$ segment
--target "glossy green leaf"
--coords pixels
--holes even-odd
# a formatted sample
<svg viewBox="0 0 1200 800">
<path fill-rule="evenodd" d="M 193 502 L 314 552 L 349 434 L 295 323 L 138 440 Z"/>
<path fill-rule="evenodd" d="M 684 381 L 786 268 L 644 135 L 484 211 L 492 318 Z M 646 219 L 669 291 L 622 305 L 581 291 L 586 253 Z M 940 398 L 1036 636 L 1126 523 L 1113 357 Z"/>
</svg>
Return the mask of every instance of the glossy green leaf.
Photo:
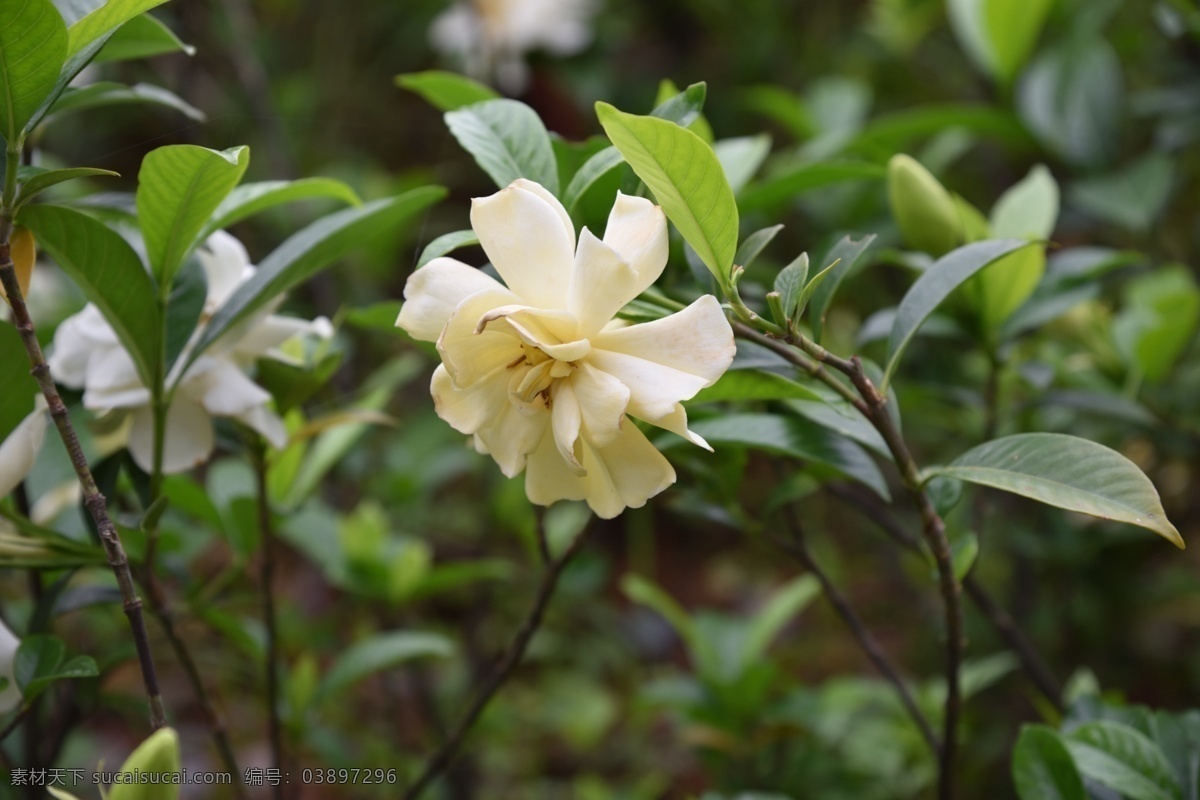
<svg viewBox="0 0 1200 800">
<path fill-rule="evenodd" d="M 1031 244 L 1021 240 L 1003 239 L 971 243 L 952 251 L 941 258 L 922 274 L 905 295 L 897 311 L 889 339 L 887 362 L 883 380 L 886 387 L 909 343 L 921 325 L 953 291 L 978 272 L 1000 258 Z"/>
<path fill-rule="evenodd" d="M 444 197 L 446 193 L 441 187 L 422 187 L 392 198 L 377 200 L 323 217 L 291 237 L 261 261 L 254 276 L 241 285 L 213 317 L 189 357 L 192 361 L 231 327 L 304 280 L 357 249 L 376 236 L 391 230 L 401 223 Z"/>
<path fill-rule="evenodd" d="M 1066 744 L 1056 730 L 1043 726 L 1028 725 L 1021 728 L 1021 733 L 1013 750 L 1013 782 L 1016 786 L 1016 794 L 1020 800 L 1087 800 L 1087 793 L 1084 787 L 1084 778 L 1080 777 Z"/>
<path fill-rule="evenodd" d="M 886 483 L 874 462 L 859 446 L 836 433 L 815 424 L 806 419 L 768 414 L 742 413 L 698 420 L 690 423 L 690 429 L 719 449 L 720 445 L 743 446 L 789 456 L 828 467 L 837 473 L 861 482 L 886 499 L 890 496 Z"/>
<path fill-rule="evenodd" d="M 984 19 L 997 77 L 1005 83 L 1011 83 L 1033 51 L 1048 15 L 1056 0 L 985 0 Z"/>
<path fill-rule="evenodd" d="M 361 205 L 361 200 L 350 186 L 339 180 L 328 178 L 308 178 L 291 181 L 268 181 L 245 184 L 235 187 L 220 203 L 204 226 L 199 238 L 203 239 L 215 231 L 229 227 L 256 214 L 281 205 L 312 199 L 326 199 L 352 206 Z"/>
<path fill-rule="evenodd" d="M 1000 258 L 969 280 L 963 287 L 963 292 L 971 301 L 978 313 L 984 331 L 994 331 L 1000 329 L 1011 316 L 1035 291 L 1045 272 L 1045 248 L 1038 243 Z"/>
<path fill-rule="evenodd" d="M 729 184 L 735 194 L 739 193 L 759 171 L 770 152 L 772 141 L 770 135 L 761 134 L 753 136 L 724 139 L 714 142 L 713 149 L 724 171 Z"/>
<path fill-rule="evenodd" d="M 568 209 L 572 209 L 587 191 L 601 178 L 612 170 L 624 163 L 624 159 L 619 151 L 614 147 L 609 146 L 591 156 L 572 177 L 563 195 L 563 204 Z"/>
<path fill-rule="evenodd" d="M 488 86 L 461 75 L 444 71 L 433 70 L 422 72 L 397 75 L 395 81 L 397 86 L 416 93 L 441 111 L 452 111 L 462 107 L 489 100 L 498 99 L 500 96 Z"/>
<path fill-rule="evenodd" d="M 104 4 L 71 26 L 68 32 L 69 36 L 68 54 L 73 56 L 104 35 L 109 34 L 122 25 L 146 11 L 162 4 L 166 0 L 108 0 Z"/>
<path fill-rule="evenodd" d="M 1054 506 L 1101 518 L 1125 522 L 1151 530 L 1182 548 L 1185 543 L 1167 518 L 1155 487 L 1136 465 L 1116 451 L 1082 438 L 1054 433 L 1029 433 L 1005 437 L 977 446 L 947 465 L 926 470 L 925 478 L 940 475 L 1014 493 Z"/>
<path fill-rule="evenodd" d="M 479 244 L 478 236 L 473 230 L 467 229 L 445 234 L 436 238 L 424 248 L 419 258 L 417 266 L 419 268 L 424 266 L 434 259 L 444 256 L 460 248 Z"/>
<path fill-rule="evenodd" d="M 747 211 L 768 208 L 813 190 L 848 182 L 884 179 L 888 173 L 885 167 L 875 163 L 844 160 L 830 160 L 803 164 L 766 178 L 746 188 L 740 195 L 740 207 Z"/>
<path fill-rule="evenodd" d="M 37 128 L 54 103 L 103 47 L 111 36 L 111 32 L 103 35 L 83 48 L 77 53 L 69 57 L 63 65 L 50 92 L 46 96 L 24 127 L 27 134 Z"/>
<path fill-rule="evenodd" d="M 1151 740 L 1135 729 L 1115 722 L 1099 721 L 1086 724 L 1072 731 L 1066 738 L 1066 745 L 1080 772 L 1086 777 L 1123 795 L 1131 800 L 1182 800 L 1182 793 L 1171 766 L 1162 750 Z"/>
<path fill-rule="evenodd" d="M 157 312 L 156 289 L 141 260 L 121 236 L 97 220 L 75 209 L 45 204 L 26 205 L 20 213 L 19 222 L 32 230 L 39 246 L 49 253 L 79 287 L 90 302 L 97 306 L 131 356 L 144 383 L 150 386 L 155 378 L 161 327 Z"/>
<path fill-rule="evenodd" d="M 758 370 L 732 370 L 726 372 L 711 386 L 701 390 L 689 401 L 689 405 L 713 402 L 799 399 L 823 402 L 823 396 L 807 386 L 775 373 Z"/>
<path fill-rule="evenodd" d="M 823 265 L 835 265 L 829 276 L 814 290 L 810 304 L 809 321 L 812 331 L 813 340 L 820 343 L 824 330 L 825 315 L 840 285 L 856 268 L 863 256 L 875 240 L 875 234 L 870 234 L 857 241 L 848 236 L 841 238 L 826 255 L 823 260 Z"/>
<path fill-rule="evenodd" d="M 1012 144 L 1026 146 L 1030 143 L 1030 137 L 1012 112 L 988 105 L 962 104 L 931 104 L 879 116 L 871 121 L 845 148 L 846 154 L 866 154 L 882 160 L 911 147 L 915 142 L 949 129 L 960 129 L 966 132 Z"/>
<path fill-rule="evenodd" d="M 784 318 L 783 324 L 796 318 L 800 299 L 807 284 L 810 264 L 807 253 L 803 253 L 780 271 L 774 282 L 774 291 L 778 293 L 780 298 L 779 302 Z"/>
<path fill-rule="evenodd" d="M 821 592 L 820 582 L 813 576 L 806 574 L 788 583 L 773 593 L 762 608 L 755 614 L 748 627 L 741 654 L 743 664 L 749 666 L 758 662 L 765 654 L 770 644 L 788 623 L 811 603 Z"/>
<path fill-rule="evenodd" d="M 359 681 L 375 673 L 390 669 L 417 658 L 450 658 L 455 652 L 455 645 L 450 639 L 440 634 L 414 631 L 398 631 L 373 636 L 355 643 L 339 656 L 330 668 L 320 686 L 319 697 L 323 700 L 332 699 Z"/>
<path fill-rule="evenodd" d="M 172 109 L 195 121 L 206 121 L 205 114 L 172 92 L 158 86 L 142 83 L 131 86 L 113 82 L 98 82 L 79 88 L 68 87 L 50 109 L 41 124 L 52 125 L 65 116 L 75 112 L 114 105 L 133 104 L 143 104 L 156 105 Z"/>
<path fill-rule="evenodd" d="M 1200 291 L 1190 270 L 1182 265 L 1160 269 L 1139 277 L 1126 286 L 1124 306 L 1112 323 L 1112 334 L 1118 350 L 1128 363 L 1141 371 L 1147 381 L 1156 382 L 1164 380 L 1192 341 L 1200 324 Z"/>
<path fill-rule="evenodd" d="M 0 385 L 7 388 L 0 396 L 0 442 L 4 441 L 34 408 L 35 397 L 39 394 L 39 387 L 30 374 L 30 365 L 26 357 L 23 343 L 17 330 L 11 323 L 0 321 L 0 351 L 6 355 L 0 359 Z"/>
<path fill-rule="evenodd" d="M 13 660 L 13 671 L 17 686 L 21 689 L 25 702 L 30 702 L 56 680 L 89 677 L 99 674 L 94 661 L 90 657 L 78 656 L 64 661 L 66 652 L 65 645 L 58 637 L 45 634 L 35 634 L 22 639 Z"/>
<path fill-rule="evenodd" d="M 445 120 L 453 136 L 500 188 L 505 188 L 518 178 L 526 178 L 539 184 L 557 196 L 559 187 L 556 161 L 549 136 L 538 114 L 523 103 L 507 99 L 496 99 L 460 108 L 446 113 Z"/>
<path fill-rule="evenodd" d="M 1134 232 L 1147 231 L 1157 222 L 1167 204 L 1176 179 L 1176 164 L 1169 155 L 1155 152 L 1149 154 L 1113 173 L 1087 178 L 1070 185 L 1069 198 L 1072 205 L 1103 222 L 1114 223 Z"/>
<path fill-rule="evenodd" d="M 192 145 L 172 145 L 156 149 L 146 156 L 139 171 L 136 201 L 139 221 L 153 273 L 161 284 L 169 285 L 212 214 L 240 180 L 249 163 L 249 150 L 242 146 L 220 152 Z"/>
<path fill-rule="evenodd" d="M 738 208 L 722 168 L 711 148 L 695 134 L 669 121 L 624 113 L 605 103 L 597 103 L 597 113 L 606 133 L 637 175 L 651 190 L 667 215 L 721 285 L 728 285 L 738 241 Z"/>
<path fill-rule="evenodd" d="M 18 207 L 24 204 L 40 193 L 60 183 L 81 178 L 102 176 L 111 177 L 119 177 L 118 173 L 109 170 L 94 168 L 66 168 L 68 169 L 45 170 L 34 173 L 27 178 L 22 176 L 18 195 L 16 203 Z"/>
<path fill-rule="evenodd" d="M 784 226 L 779 224 L 755 232 L 743 240 L 739 245 L 734 257 L 734 264 L 748 268 L 761 253 L 770 243 Z"/>
<path fill-rule="evenodd" d="M 0 134 L 13 146 L 20 141 L 22 131 L 54 89 L 67 56 L 67 30 L 58 11 L 50 0 L 11 0 L 0 5 Z"/>
<path fill-rule="evenodd" d="M 195 54 L 195 48 L 183 42 L 163 23 L 149 14 L 142 14 L 131 19 L 116 30 L 96 56 L 92 63 L 103 63 L 142 59 L 177 52 L 182 52 L 190 56 Z"/>
</svg>

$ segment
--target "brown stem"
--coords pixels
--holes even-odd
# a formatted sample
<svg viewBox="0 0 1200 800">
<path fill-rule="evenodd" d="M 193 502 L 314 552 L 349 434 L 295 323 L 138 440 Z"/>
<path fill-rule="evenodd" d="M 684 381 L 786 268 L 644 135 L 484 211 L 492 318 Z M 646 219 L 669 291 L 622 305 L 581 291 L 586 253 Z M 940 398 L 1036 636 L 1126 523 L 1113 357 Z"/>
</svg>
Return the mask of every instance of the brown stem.
<svg viewBox="0 0 1200 800">
<path fill-rule="evenodd" d="M 131 569 L 118 532 L 108 513 L 105 497 L 100 493 L 69 417 L 69 413 L 57 390 L 35 332 L 35 328 L 16 276 L 9 243 L 10 223 L 4 223 L 0 235 L 0 282 L 3 286 L 13 313 L 13 317 L 31 365 L 31 372 L 47 402 L 50 413 L 67 451 L 83 492 L 84 503 L 95 525 L 109 565 L 116 579 L 133 637 L 148 702 L 151 726 L 156 730 L 166 724 L 165 711 L 142 609 L 142 602 L 137 594 Z"/>
<path fill-rule="evenodd" d="M 1033 683 L 1048 701 L 1060 712 L 1064 711 L 1061 686 L 1035 647 L 1016 623 L 973 574 L 968 574 L 962 582 L 967 594 L 996 630 L 1001 637 L 1015 652 Z M 828 488 L 831 493 L 842 499 L 874 523 L 882 531 L 901 546 L 912 551 L 919 551 L 918 542 L 889 510 L 867 493 L 850 486 L 831 484 Z"/>
<path fill-rule="evenodd" d="M 899 672 L 890 661 L 882 647 L 857 614 L 846 598 L 816 561 L 808 548 L 805 532 L 793 507 L 789 508 L 791 539 L 776 538 L 776 544 L 793 556 L 818 580 L 825 595 L 851 631 L 869 659 L 895 690 L 905 708 L 916 724 L 931 750 L 936 754 L 941 752 L 941 744 L 929 721 L 920 709 Z"/>
<path fill-rule="evenodd" d="M 544 571 L 534 603 L 508 647 L 504 655 L 480 688 L 464 715 L 455 726 L 449 737 L 429 760 L 421 774 L 403 796 L 404 800 L 414 800 L 447 768 L 458 752 L 472 726 L 495 694 L 508 679 L 521 661 L 529 643 L 539 628 L 546 609 L 554 593 L 563 570 L 585 543 L 589 531 L 586 527 L 562 555 L 548 564 Z"/>
<path fill-rule="evenodd" d="M 267 477 L 266 457 L 263 447 L 260 443 L 255 448 L 255 460 L 258 523 L 263 546 L 260 580 L 262 611 L 266 633 L 265 674 L 271 755 L 271 767 L 282 770 L 283 758 L 283 740 L 279 714 L 278 651 L 277 619 L 273 591 L 274 563 L 274 536 Z M 283 783 L 275 785 L 274 800 L 284 800 L 285 794 Z"/>
</svg>

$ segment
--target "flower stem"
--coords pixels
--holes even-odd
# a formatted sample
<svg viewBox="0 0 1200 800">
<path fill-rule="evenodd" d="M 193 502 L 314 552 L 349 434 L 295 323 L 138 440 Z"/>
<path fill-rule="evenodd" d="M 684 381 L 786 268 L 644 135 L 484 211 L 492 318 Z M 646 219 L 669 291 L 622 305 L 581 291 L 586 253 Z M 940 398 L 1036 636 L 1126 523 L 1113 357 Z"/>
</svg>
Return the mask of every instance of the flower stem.
<svg viewBox="0 0 1200 800">
<path fill-rule="evenodd" d="M 267 467 L 265 447 L 259 442 L 252 446 L 256 479 L 257 509 L 259 529 L 262 542 L 262 557 L 260 577 L 262 612 L 266 634 L 265 674 L 271 755 L 271 767 L 282 770 L 283 756 L 283 743 L 279 713 L 277 617 L 273 593 L 274 553 L 274 536 L 267 477 Z M 284 800 L 284 788 L 282 782 L 275 785 L 274 796 L 276 800 Z"/>
<path fill-rule="evenodd" d="M 105 497 L 100 493 L 70 419 L 68 411 L 58 392 L 41 348 L 15 272 L 9 241 L 12 228 L 11 218 L 5 215 L 0 221 L 0 279 L 13 311 L 13 317 L 31 365 L 31 372 L 47 402 L 53 420 L 69 455 L 74 470 L 83 490 L 84 504 L 94 522 L 109 564 L 115 576 L 133 636 L 149 707 L 151 725 L 155 730 L 165 725 L 165 711 L 142 609 L 142 601 L 137 593 L 129 563 L 118 532 L 108 513 Z M 11 149 L 8 158 L 10 175 L 15 172 Z M 6 178 L 5 197 L 9 192 Z"/>
<path fill-rule="evenodd" d="M 448 767 L 459 751 L 470 729 L 496 693 L 512 674 L 521 661 L 529 643 L 538 629 L 564 569 L 585 543 L 590 528 L 585 528 L 562 555 L 546 565 L 534 603 L 508 647 L 503 657 L 482 685 L 465 713 L 455 726 L 449 737 L 429 760 L 420 775 L 403 796 L 403 800 L 415 800 Z"/>
</svg>

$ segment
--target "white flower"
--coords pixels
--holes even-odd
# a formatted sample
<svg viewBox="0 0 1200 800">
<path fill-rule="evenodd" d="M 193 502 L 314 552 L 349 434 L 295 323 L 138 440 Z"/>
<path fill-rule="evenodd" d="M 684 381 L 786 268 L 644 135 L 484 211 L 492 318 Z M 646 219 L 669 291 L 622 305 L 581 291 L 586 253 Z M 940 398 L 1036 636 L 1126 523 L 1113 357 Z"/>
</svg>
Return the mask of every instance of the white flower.
<svg viewBox="0 0 1200 800">
<path fill-rule="evenodd" d="M 0 620 L 0 678 L 7 679 L 7 684 L 0 691 L 0 714 L 6 713 L 21 705 L 22 695 L 16 683 L 14 671 L 14 661 L 20 641 L 4 623 Z"/>
<path fill-rule="evenodd" d="M 327 320 L 306 321 L 270 315 L 281 299 L 230 329 L 181 375 L 168 375 L 167 386 L 175 388 L 167 416 L 162 468 L 165 473 L 182 472 L 206 461 L 214 448 L 212 417 L 231 417 L 260 432 L 275 448 L 286 444 L 286 432 L 281 419 L 268 407 L 272 396 L 244 373 L 260 356 L 286 360 L 276 347 L 294 336 L 308 332 L 327 337 L 332 331 Z M 101 414 L 120 409 L 132 417 L 127 445 L 136 463 L 146 472 L 154 468 L 154 429 L 150 390 L 140 380 L 134 362 L 98 309 L 91 304 L 64 322 L 55 333 L 53 354 L 49 360 L 52 376 L 65 386 L 84 389 L 83 406 Z M 196 251 L 207 278 L 208 291 L 200 325 L 192 339 L 194 343 L 206 322 L 255 271 L 242 244 L 225 232 L 216 232 Z M 176 366 L 185 362 L 187 347 Z"/>
<path fill-rule="evenodd" d="M 35 402 L 35 408 L 0 444 L 0 498 L 7 496 L 23 481 L 30 471 L 42 446 L 47 425 L 46 412 L 46 404 L 44 398 L 39 394 Z M 0 700 L 5 695 L 0 694 Z"/>
<path fill-rule="evenodd" d="M 507 286 L 450 257 L 436 259 L 410 276 L 398 324 L 416 339 L 436 342 L 443 361 L 433 374 L 432 393 L 438 414 L 459 431 L 472 435 L 478 451 L 491 454 L 509 478 L 526 469 L 526 494 L 532 502 L 546 506 L 560 499 L 585 500 L 600 517 L 613 518 L 626 507 L 639 507 L 676 480 L 674 470 L 626 414 L 666 429 L 711 450 L 703 439 L 689 431 L 682 402 L 713 382 L 728 368 L 735 351 L 732 330 L 716 298 L 706 295 L 676 314 L 648 323 L 627 326 L 613 315 L 659 278 L 669 254 L 666 221 L 661 209 L 644 199 L 618 194 L 602 241 L 585 228 L 578 243 L 568 214 L 556 198 L 538 184 L 521 179 L 491 197 L 473 200 L 471 222 L 482 246 Z"/>
<path fill-rule="evenodd" d="M 502 88 L 514 93 L 523 90 L 528 81 L 528 70 L 523 59 L 524 54 L 541 48 L 561 57 L 578 53 L 590 43 L 592 37 L 589 23 L 596 9 L 596 0 L 459 0 L 435 19 L 430 29 L 430 41 L 437 50 L 462 59 L 466 72 L 485 81 L 494 75 Z"/>
</svg>

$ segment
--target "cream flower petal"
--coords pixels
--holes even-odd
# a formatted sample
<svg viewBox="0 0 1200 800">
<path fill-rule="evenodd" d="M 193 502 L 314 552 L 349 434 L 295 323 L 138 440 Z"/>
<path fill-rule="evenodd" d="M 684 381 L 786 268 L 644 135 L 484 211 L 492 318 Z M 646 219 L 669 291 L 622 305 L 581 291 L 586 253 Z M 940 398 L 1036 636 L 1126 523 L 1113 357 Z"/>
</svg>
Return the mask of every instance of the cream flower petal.
<svg viewBox="0 0 1200 800">
<path fill-rule="evenodd" d="M 115 408 L 127 408 L 147 404 L 150 400 L 150 392 L 144 386 L 133 362 L 127 351 L 120 347 L 104 347 L 94 350 L 87 364 L 86 375 L 86 389 L 83 399 L 85 407 L 92 410 L 105 410 Z"/>
<path fill-rule="evenodd" d="M 56 330 L 53 341 L 54 347 L 48 361 L 52 374 L 57 382 L 72 388 L 82 388 L 87 382 L 87 364 L 92 355 L 99 349 L 110 347 L 120 347 L 114 330 L 108 324 L 97 307 L 90 304 L 81 311 L 63 321 Z"/>
<path fill-rule="evenodd" d="M 258 405 L 238 414 L 234 417 L 248 427 L 260 433 L 271 446 L 278 450 L 283 449 L 287 444 L 289 439 L 286 427 L 282 419 L 265 405 Z"/>
<path fill-rule="evenodd" d="M 21 483 L 32 469 L 43 443 L 47 424 L 44 399 L 39 394 L 34 409 L 0 444 L 0 498 L 7 496 Z"/>
<path fill-rule="evenodd" d="M 568 312 L 537 309 L 521 306 L 509 306 L 493 310 L 481 318 L 475 330 L 506 333 L 531 347 L 535 347 L 554 359 L 569 362 L 584 358 L 591 350 L 589 339 L 576 337 L 577 324 L 573 315 Z"/>
<path fill-rule="evenodd" d="M 579 400 L 570 382 L 561 380 L 554 388 L 551 415 L 552 434 L 560 456 L 566 463 L 566 467 L 576 475 L 583 475 L 585 471 L 575 453 L 581 430 L 583 418 Z"/>
<path fill-rule="evenodd" d="M 495 373 L 490 377 L 461 389 L 456 386 L 445 365 L 439 365 L 434 371 L 431 383 L 431 392 L 437 414 L 458 431 L 465 434 L 473 434 L 492 422 L 499 409 L 508 404 L 509 375 L 503 372 Z"/>
<path fill-rule="evenodd" d="M 587 228 L 581 234 L 571 279 L 568 309 L 578 321 L 579 336 L 590 336 L 601 330 L 623 306 L 636 297 L 645 287 L 640 283 L 639 276 L 617 251 L 594 236 Z"/>
<path fill-rule="evenodd" d="M 492 196 L 473 199 L 471 214 L 472 225 L 486 253 L 508 287 L 527 304 L 544 308 L 565 308 L 574 257 L 574 231 L 557 201 L 549 202 L 545 193 L 522 188 L 519 181 Z"/>
<path fill-rule="evenodd" d="M 454 259 L 444 257 L 435 259 L 416 271 L 408 278 L 404 292 L 405 303 L 395 324 L 415 339 L 422 341 L 436 341 L 456 307 L 469 296 L 484 291 L 506 291 L 502 285 L 481 271 Z M 506 304 L 520 302 L 516 296 L 509 294 Z"/>
<path fill-rule="evenodd" d="M 298 318 L 270 315 L 258 325 L 247 332 L 235 345 L 232 350 L 233 355 L 240 360 L 251 361 L 264 356 L 280 358 L 281 354 L 271 352 L 278 346 L 297 336 L 311 335 L 324 339 L 332 338 L 334 330 L 328 318 L 320 317 L 311 321 Z"/>
<path fill-rule="evenodd" d="M 185 394 L 200 404 L 210 414 L 215 416 L 236 417 L 271 401 L 271 395 L 255 383 L 231 361 L 225 358 L 200 357 L 180 384 L 177 395 Z"/>
<path fill-rule="evenodd" d="M 630 414 L 651 424 L 669 431 L 678 435 L 690 442 L 713 453 L 713 449 L 704 438 L 688 429 L 686 411 L 681 403 L 676 405 L 670 414 L 656 418 L 650 418 L 637 414 L 631 409 Z"/>
<path fill-rule="evenodd" d="M 676 314 L 652 322 L 603 331 L 592 339 L 593 350 L 588 359 L 590 364 L 624 382 L 631 390 L 629 413 L 644 419 L 657 419 L 673 413 L 676 403 L 690 398 L 701 389 L 712 384 L 728 367 L 732 361 L 735 349 L 732 330 L 716 298 L 708 294 Z"/>
<path fill-rule="evenodd" d="M 437 348 L 451 376 L 460 388 L 468 387 L 513 363 L 522 356 L 521 341 L 509 330 L 480 330 L 480 324 L 485 315 L 505 302 L 512 294 L 501 287 L 497 290 L 475 293 L 463 300 L 453 312 L 437 340 Z"/>
<path fill-rule="evenodd" d="M 207 295 L 205 310 L 211 313 L 224 304 L 238 287 L 254 273 L 248 253 L 240 241 L 225 231 L 217 231 L 208 237 L 202 246 L 196 249 L 195 253 L 204 271 L 207 282 Z"/>
<path fill-rule="evenodd" d="M 166 424 L 162 471 L 168 474 L 186 471 L 202 464 L 209 458 L 214 447 L 214 434 L 210 416 L 199 403 L 182 392 L 178 392 L 168 410 Z M 128 446 L 130 453 L 140 468 L 147 472 L 152 472 L 154 464 L 154 425 L 153 414 L 148 405 L 134 411 Z"/>
<path fill-rule="evenodd" d="M 549 415 L 543 413 L 525 414 L 511 404 L 504 404 L 494 417 L 492 424 L 479 430 L 476 434 L 507 477 L 514 477 L 526 468 L 527 455 L 535 449 L 543 438 L 554 438 L 546 435 L 549 427 Z"/>
<path fill-rule="evenodd" d="M 14 665 L 16 653 L 21 642 L 4 623 L 0 621 L 0 676 L 6 679 L 7 683 L 0 693 L 0 714 L 8 713 L 20 705 L 22 698 L 21 692 L 16 682 Z"/>
<path fill-rule="evenodd" d="M 669 253 L 669 242 L 665 215 L 661 208 L 644 198 L 629 196 L 618 192 L 617 198 L 608 218 L 603 241 L 623 258 L 637 274 L 638 280 L 634 298 L 655 282 L 661 275 L 667 262 Z"/>
<path fill-rule="evenodd" d="M 676 478 L 673 468 L 635 425 L 625 424 L 617 438 L 605 447 L 596 447 L 585 438 L 581 440 L 582 463 L 587 473 L 581 477 L 563 469 L 563 462 L 555 444 L 543 442 L 529 457 L 526 484 L 527 497 L 535 504 L 546 505 L 565 499 L 585 499 L 593 511 L 601 518 L 610 519 L 620 514 L 626 508 L 637 508 L 672 484 Z"/>
<path fill-rule="evenodd" d="M 605 446 L 618 436 L 625 421 L 624 417 L 630 398 L 630 389 L 617 379 L 583 362 L 569 379 L 581 409 L 583 425 L 590 440 L 597 446 Z"/>
</svg>

